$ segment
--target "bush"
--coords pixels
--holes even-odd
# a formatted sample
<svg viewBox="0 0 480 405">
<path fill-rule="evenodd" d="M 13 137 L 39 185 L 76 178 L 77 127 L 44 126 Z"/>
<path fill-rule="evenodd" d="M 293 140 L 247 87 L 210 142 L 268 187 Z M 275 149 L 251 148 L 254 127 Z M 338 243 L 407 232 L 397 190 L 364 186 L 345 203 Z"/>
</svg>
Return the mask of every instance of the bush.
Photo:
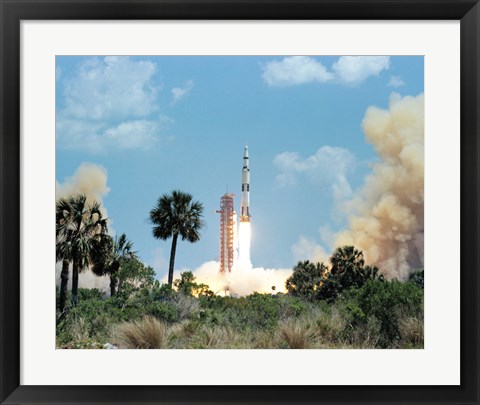
<svg viewBox="0 0 480 405">
<path fill-rule="evenodd" d="M 350 327 L 349 331 L 364 327 L 368 325 L 374 326 L 379 325 L 378 332 L 379 336 L 378 341 L 378 347 L 386 347 L 397 346 L 401 339 L 401 320 L 406 317 L 415 317 L 419 318 L 423 317 L 423 291 L 413 283 L 403 283 L 396 280 L 390 281 L 369 280 L 361 289 L 351 289 L 346 292 L 341 300 L 343 307 L 343 311 L 349 322 Z M 347 338 L 351 336 L 347 332 Z"/>
<path fill-rule="evenodd" d="M 312 263 L 308 261 L 299 262 L 293 269 L 293 274 L 286 280 L 286 289 L 290 295 L 304 298 L 311 301 L 320 300 L 325 300 L 332 303 L 342 292 L 350 288 L 359 288 L 364 285 L 367 280 L 376 279 L 383 281 L 383 276 L 379 274 L 378 267 L 364 266 L 363 253 L 352 246 L 337 248 L 330 259 L 331 266 L 330 270 L 324 263 Z"/>
<path fill-rule="evenodd" d="M 410 274 L 408 280 L 413 283 L 418 287 L 422 289 L 424 289 L 424 270 L 422 269 L 420 270 L 415 271 L 411 273 Z"/>
<path fill-rule="evenodd" d="M 293 296 L 300 297 L 310 300 L 314 299 L 318 290 L 326 278 L 328 273 L 328 268 L 322 263 L 313 263 L 307 260 L 308 261 L 301 261 L 294 267 L 292 275 L 286 280 L 286 288 L 289 294 Z"/>
<path fill-rule="evenodd" d="M 173 323 L 179 320 L 179 316 L 178 312 L 173 304 L 169 302 L 154 302 L 148 306 L 145 312 L 150 315 L 158 319 L 168 323 Z"/>
<path fill-rule="evenodd" d="M 329 279 L 336 284 L 335 291 L 336 300 L 318 299 L 319 291 L 328 291 L 326 284 L 318 284 L 312 289 L 305 289 L 300 295 L 286 294 L 273 295 L 256 293 L 240 298 L 205 295 L 196 297 L 187 282 L 196 281 L 186 277 L 179 293 L 168 285 L 155 281 L 146 286 L 131 284 L 132 288 L 120 290 L 114 297 L 106 297 L 98 290 L 79 289 L 79 304 L 74 308 L 68 307 L 64 316 L 57 316 L 57 348 L 102 348 L 105 343 L 120 342 L 122 347 L 143 348 L 157 347 L 182 348 L 358 348 L 418 348 L 423 346 L 423 271 L 413 273 L 408 282 L 383 281 L 370 274 L 369 266 L 365 266 L 355 276 L 366 274 L 361 286 L 348 282 L 344 276 L 353 280 L 348 270 L 340 271 L 337 267 L 336 274 L 325 276 L 322 283 Z M 317 265 L 308 262 L 303 268 L 320 269 Z M 357 254 L 353 263 L 358 267 L 361 259 Z"/>
</svg>

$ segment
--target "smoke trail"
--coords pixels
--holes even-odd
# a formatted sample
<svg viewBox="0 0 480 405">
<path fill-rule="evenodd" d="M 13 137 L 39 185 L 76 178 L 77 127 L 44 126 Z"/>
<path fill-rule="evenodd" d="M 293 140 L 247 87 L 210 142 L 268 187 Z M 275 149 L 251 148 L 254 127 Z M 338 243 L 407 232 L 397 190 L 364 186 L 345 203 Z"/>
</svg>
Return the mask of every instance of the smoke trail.
<svg viewBox="0 0 480 405">
<path fill-rule="evenodd" d="M 349 203 L 349 229 L 339 233 L 335 241 L 335 246 L 352 245 L 364 251 L 366 263 L 376 264 L 387 277 L 405 279 L 411 270 L 423 266 L 424 224 L 424 98 L 423 93 L 415 97 L 409 96 L 401 97 L 394 93 L 390 99 L 389 110 L 383 110 L 376 107 L 369 107 L 362 124 L 367 139 L 374 147 L 380 158 L 380 162 L 373 164 L 372 172 L 365 180 L 363 187 Z"/>
<path fill-rule="evenodd" d="M 56 182 L 56 200 L 74 195 L 85 194 L 87 198 L 88 203 L 95 201 L 102 203 L 103 199 L 111 189 L 107 185 L 107 174 L 105 169 L 98 165 L 91 163 L 82 163 L 77 169 L 72 177 L 68 178 L 62 183 Z M 98 277 L 89 271 L 85 271 L 79 274 L 79 288 L 97 288 L 105 292 L 109 291 L 110 280 L 108 276 Z M 56 264 L 56 286 L 60 285 L 61 262 Z M 101 207 L 103 216 L 108 217 L 106 209 L 103 205 Z M 71 288 L 72 265 L 70 265 L 69 288 Z M 109 222 L 109 230 L 112 234 L 112 230 Z"/>
</svg>

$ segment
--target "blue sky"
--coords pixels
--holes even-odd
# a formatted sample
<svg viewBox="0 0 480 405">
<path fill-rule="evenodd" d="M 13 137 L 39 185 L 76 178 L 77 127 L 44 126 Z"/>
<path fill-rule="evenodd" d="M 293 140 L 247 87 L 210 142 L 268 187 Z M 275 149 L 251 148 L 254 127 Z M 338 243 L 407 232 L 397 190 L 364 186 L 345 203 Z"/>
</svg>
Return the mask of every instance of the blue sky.
<svg viewBox="0 0 480 405">
<path fill-rule="evenodd" d="M 308 250 L 305 241 L 323 245 L 328 252 L 328 236 L 342 229 L 347 221 L 341 205 L 354 195 L 377 158 L 373 149 L 365 140 L 361 124 L 367 108 L 373 105 L 387 109 L 391 94 L 416 95 L 423 92 L 423 57 L 286 57 L 282 56 L 162 57 L 83 57 L 57 56 L 56 61 L 56 179 L 60 184 L 68 180 L 82 163 L 93 163 L 106 169 L 109 191 L 102 199 L 116 233 L 126 233 L 143 261 L 153 267 L 161 278 L 167 270 L 171 242 L 153 239 L 148 216 L 158 197 L 175 189 L 188 192 L 203 203 L 206 226 L 198 243 L 179 242 L 175 267 L 195 269 L 208 260 L 219 260 L 219 217 L 216 213 L 221 195 L 226 191 L 235 193 L 237 211 L 240 203 L 243 145 L 248 144 L 250 153 L 252 232 L 251 260 L 256 267 L 289 268 Z"/>
</svg>

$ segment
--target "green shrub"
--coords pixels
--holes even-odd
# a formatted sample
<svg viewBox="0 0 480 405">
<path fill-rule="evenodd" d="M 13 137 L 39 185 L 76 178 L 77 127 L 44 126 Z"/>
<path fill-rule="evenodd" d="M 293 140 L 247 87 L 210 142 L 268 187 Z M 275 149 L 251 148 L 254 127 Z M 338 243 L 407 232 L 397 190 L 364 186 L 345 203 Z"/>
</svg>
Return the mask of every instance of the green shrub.
<svg viewBox="0 0 480 405">
<path fill-rule="evenodd" d="M 408 280 L 413 283 L 418 287 L 423 289 L 424 287 L 424 270 L 422 269 L 420 270 L 415 271 L 411 273 L 410 274 Z"/>
<path fill-rule="evenodd" d="M 294 267 L 292 275 L 286 281 L 286 289 L 290 295 L 300 297 L 311 301 L 320 300 L 325 300 L 332 303 L 342 292 L 351 288 L 359 288 L 364 285 L 366 281 L 378 279 L 383 282 L 383 276 L 379 274 L 379 270 L 377 267 L 365 266 L 363 258 L 363 253 L 352 246 L 344 246 L 336 249 L 330 259 L 330 270 L 324 263 L 314 263 L 307 261 L 300 262 Z"/>
<path fill-rule="evenodd" d="M 174 305 L 170 302 L 162 302 L 158 301 L 150 304 L 146 309 L 146 313 L 153 316 L 158 319 L 168 323 L 173 323 L 179 320 L 179 315 L 177 310 Z"/>
<path fill-rule="evenodd" d="M 374 324 L 379 323 L 379 330 L 378 347 L 387 347 L 396 346 L 401 338 L 401 320 L 405 317 L 420 317 L 423 313 L 423 291 L 413 283 L 404 283 L 396 280 L 390 281 L 369 280 L 361 289 L 350 289 L 344 294 L 341 300 L 344 314 L 347 318 L 350 326 L 349 330 L 351 331 L 369 324 Z"/>
</svg>

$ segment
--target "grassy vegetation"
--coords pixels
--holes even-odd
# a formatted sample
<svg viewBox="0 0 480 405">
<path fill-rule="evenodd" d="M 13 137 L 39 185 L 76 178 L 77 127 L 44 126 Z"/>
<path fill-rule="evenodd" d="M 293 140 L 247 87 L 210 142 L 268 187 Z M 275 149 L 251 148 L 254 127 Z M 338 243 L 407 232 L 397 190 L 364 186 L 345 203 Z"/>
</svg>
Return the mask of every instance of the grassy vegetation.
<svg viewBox="0 0 480 405">
<path fill-rule="evenodd" d="M 189 272 L 184 274 L 177 283 L 178 291 L 157 282 L 148 283 L 134 288 L 122 289 L 113 298 L 106 298 L 97 290 L 79 290 L 79 301 L 76 307 L 70 307 L 64 317 L 58 316 L 57 335 L 57 348 L 103 348 L 107 342 L 121 348 L 149 348 L 238 349 L 245 348 L 258 349 L 383 348 L 423 348 L 423 288 L 418 282 L 418 274 L 408 282 L 388 281 L 375 279 L 367 280 L 363 286 L 349 288 L 341 292 L 334 301 L 306 299 L 288 294 L 269 295 L 256 293 L 241 298 L 213 296 L 204 285 L 198 298 L 188 294 L 197 285 Z"/>
</svg>

